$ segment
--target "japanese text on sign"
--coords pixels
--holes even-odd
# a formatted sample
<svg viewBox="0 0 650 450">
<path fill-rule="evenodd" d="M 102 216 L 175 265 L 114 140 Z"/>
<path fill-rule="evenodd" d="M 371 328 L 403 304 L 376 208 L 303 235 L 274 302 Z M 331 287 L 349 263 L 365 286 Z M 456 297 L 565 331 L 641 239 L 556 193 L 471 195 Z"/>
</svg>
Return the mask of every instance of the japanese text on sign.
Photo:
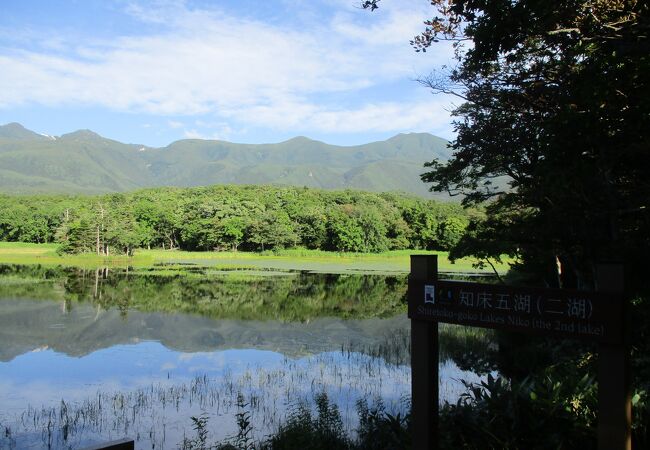
<svg viewBox="0 0 650 450">
<path fill-rule="evenodd" d="M 622 302 L 605 294 L 592 292 L 545 289 L 530 289 L 484 284 L 447 281 L 437 281 L 433 283 L 410 283 L 409 292 L 409 317 L 417 319 L 532 332 L 541 334 L 590 339 L 605 342 L 617 342 L 622 334 Z"/>
</svg>

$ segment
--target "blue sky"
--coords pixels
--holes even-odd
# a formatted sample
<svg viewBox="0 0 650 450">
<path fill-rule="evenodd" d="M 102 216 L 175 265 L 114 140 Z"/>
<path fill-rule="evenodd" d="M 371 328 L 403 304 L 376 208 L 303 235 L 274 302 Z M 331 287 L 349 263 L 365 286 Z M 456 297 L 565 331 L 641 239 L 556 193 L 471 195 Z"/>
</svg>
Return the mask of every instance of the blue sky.
<svg viewBox="0 0 650 450">
<path fill-rule="evenodd" d="M 359 9 L 359 0 L 214 0 L 210 1 L 176 0 L 152 1 L 120 0 L 3 0 L 0 17 L 0 124 L 17 121 L 32 130 L 54 136 L 80 129 L 91 129 L 109 138 L 159 147 L 179 139 L 196 137 L 252 143 L 277 142 L 299 135 L 343 145 L 348 145 L 384 139 L 401 132 L 427 132 L 448 138 L 453 137 L 450 115 L 454 99 L 433 94 L 413 80 L 452 62 L 452 48 L 446 43 L 438 43 L 429 53 L 414 53 L 408 41 L 422 29 L 422 20 L 433 14 L 427 0 L 382 0 L 380 9 L 372 13 Z"/>
</svg>

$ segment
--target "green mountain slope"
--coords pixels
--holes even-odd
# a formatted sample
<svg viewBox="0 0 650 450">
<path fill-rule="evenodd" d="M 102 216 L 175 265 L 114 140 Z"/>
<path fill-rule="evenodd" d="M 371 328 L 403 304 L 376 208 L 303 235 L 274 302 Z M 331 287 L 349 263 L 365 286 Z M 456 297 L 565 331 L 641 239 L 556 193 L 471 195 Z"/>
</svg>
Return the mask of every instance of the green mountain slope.
<svg viewBox="0 0 650 450">
<path fill-rule="evenodd" d="M 306 186 L 329 189 L 352 188 L 374 191 L 403 191 L 431 197 L 419 176 L 423 171 L 423 163 L 435 157 L 445 159 L 449 156 L 446 140 L 424 133 L 400 134 L 387 140 L 355 146 L 335 146 L 301 136 L 277 144 L 237 144 L 224 141 L 202 140 L 181 140 L 162 148 L 152 148 L 139 145 L 125 144 L 102 137 L 89 130 L 82 130 L 59 137 L 44 136 L 26 129 L 19 124 L 0 125 L 0 192 L 31 193 L 44 192 L 92 194 L 123 191 L 156 186 L 195 186 L 230 183 L 237 184 L 272 184 Z"/>
</svg>

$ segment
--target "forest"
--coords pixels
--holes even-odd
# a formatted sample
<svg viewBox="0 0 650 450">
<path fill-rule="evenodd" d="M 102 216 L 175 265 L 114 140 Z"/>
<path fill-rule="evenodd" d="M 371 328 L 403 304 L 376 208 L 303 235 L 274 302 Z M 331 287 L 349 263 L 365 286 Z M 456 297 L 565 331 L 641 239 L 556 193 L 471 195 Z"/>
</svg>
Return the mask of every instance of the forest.
<svg viewBox="0 0 650 450">
<path fill-rule="evenodd" d="M 152 248 L 194 250 L 234 250 L 257 251 L 296 247 L 345 252 L 378 252 L 403 249 L 425 249 L 448 250 L 459 241 L 471 220 L 482 216 L 479 209 L 463 209 L 459 204 L 437 202 L 405 194 L 389 193 L 378 194 L 351 190 L 335 191 L 290 187 L 218 185 L 209 187 L 185 188 L 158 188 L 97 196 L 0 196 L 0 241 L 43 243 L 58 242 L 62 253 L 132 254 L 136 248 Z"/>
</svg>

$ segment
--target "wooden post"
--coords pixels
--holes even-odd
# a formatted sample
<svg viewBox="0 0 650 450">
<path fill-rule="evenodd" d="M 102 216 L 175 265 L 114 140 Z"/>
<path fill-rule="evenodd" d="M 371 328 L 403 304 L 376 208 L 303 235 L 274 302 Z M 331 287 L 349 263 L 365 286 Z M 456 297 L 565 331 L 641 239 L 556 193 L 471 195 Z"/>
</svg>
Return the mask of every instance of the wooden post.
<svg viewBox="0 0 650 450">
<path fill-rule="evenodd" d="M 632 419 L 631 402 L 629 353 L 627 347 L 626 336 L 621 344 L 599 344 L 598 379 L 598 450 L 631 450 L 631 425 Z M 596 267 L 596 287 L 598 291 L 621 294 L 621 301 L 625 301 L 622 295 L 624 290 L 623 271 L 623 266 L 619 264 L 601 264 Z M 623 331 L 628 327 L 623 316 Z"/>
<path fill-rule="evenodd" d="M 415 320 L 411 319 L 411 355 L 412 387 L 411 398 L 412 406 L 411 419 L 413 450 L 437 450 L 438 444 L 439 377 L 438 372 L 439 356 L 438 333 L 438 324 L 435 322 Z M 432 281 L 437 280 L 438 272 L 437 255 L 411 255 L 411 267 L 410 276 L 411 280 Z"/>
</svg>

